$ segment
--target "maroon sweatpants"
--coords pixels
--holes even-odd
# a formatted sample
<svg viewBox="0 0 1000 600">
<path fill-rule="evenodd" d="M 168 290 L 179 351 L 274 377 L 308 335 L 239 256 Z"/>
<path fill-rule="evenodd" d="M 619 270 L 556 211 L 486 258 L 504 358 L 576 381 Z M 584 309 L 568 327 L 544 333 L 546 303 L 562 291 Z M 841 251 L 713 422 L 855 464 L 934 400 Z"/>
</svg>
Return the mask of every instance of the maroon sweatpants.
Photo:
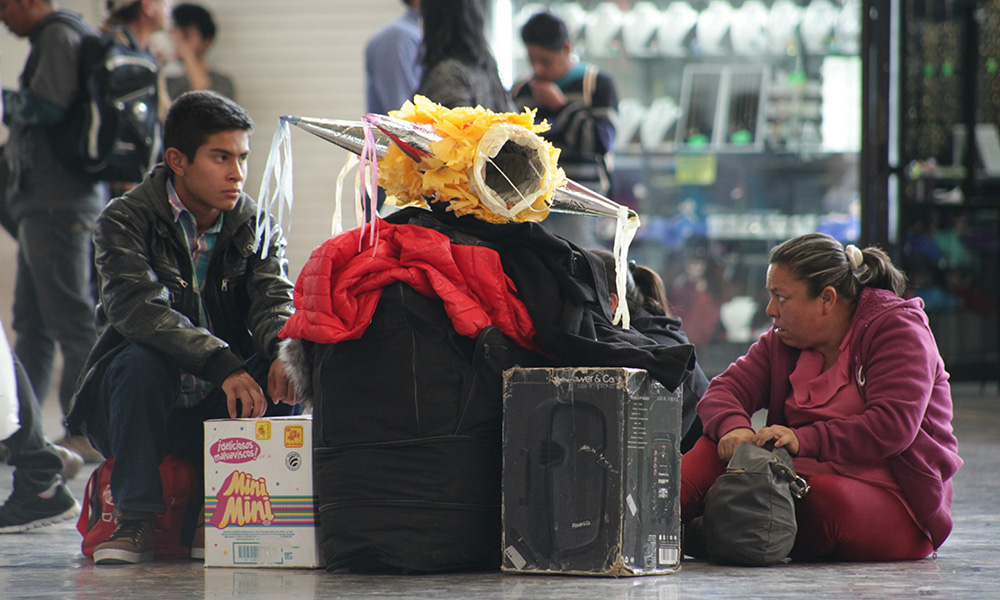
<svg viewBox="0 0 1000 600">
<path fill-rule="evenodd" d="M 798 529 L 795 545 L 790 555 L 794 560 L 867 561 L 920 560 L 933 552 L 932 543 L 914 521 L 900 498 L 884 488 L 839 475 L 823 474 L 807 479 L 812 491 L 803 499 L 796 501 Z M 726 464 L 718 456 L 716 443 L 704 436 L 682 458 L 681 507 L 682 524 L 702 514 L 705 495 L 714 482 L 725 470 Z"/>
</svg>

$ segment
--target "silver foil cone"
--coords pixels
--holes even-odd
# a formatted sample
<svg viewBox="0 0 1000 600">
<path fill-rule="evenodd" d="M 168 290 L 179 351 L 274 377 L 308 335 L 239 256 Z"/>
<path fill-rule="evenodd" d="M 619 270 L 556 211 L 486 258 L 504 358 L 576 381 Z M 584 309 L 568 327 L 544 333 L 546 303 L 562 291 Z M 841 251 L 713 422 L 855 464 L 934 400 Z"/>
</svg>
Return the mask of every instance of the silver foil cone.
<svg viewBox="0 0 1000 600">
<path fill-rule="evenodd" d="M 567 178 L 565 184 L 554 191 L 549 207 L 554 212 L 616 218 L 621 205 Z M 628 214 L 630 218 L 638 215 L 629 208 Z"/>
<path fill-rule="evenodd" d="M 418 124 L 385 115 L 374 113 L 370 113 L 365 116 L 365 120 L 374 125 L 385 135 L 391 139 L 404 154 L 419 164 L 423 158 L 431 155 L 431 144 L 444 138 L 436 133 L 431 125 Z"/>
<path fill-rule="evenodd" d="M 384 115 L 372 113 L 364 118 L 375 127 L 371 130 L 375 140 L 376 152 L 379 160 L 385 155 L 390 144 L 396 144 L 406 155 L 419 164 L 424 157 L 431 154 L 430 144 L 443 139 L 430 126 L 418 124 Z M 550 210 L 555 212 L 616 218 L 621 205 L 567 178 L 565 184 L 556 189 L 550 202 Z M 365 129 L 364 122 L 291 116 L 282 116 L 281 119 L 360 156 L 364 143 Z M 636 216 L 633 210 L 629 209 L 629 217 Z"/>
<path fill-rule="evenodd" d="M 335 120 L 285 115 L 281 119 L 309 132 L 357 155 L 361 154 L 365 138 L 365 128 L 362 122 L 358 121 Z M 377 129 L 372 129 L 372 133 L 375 140 L 376 152 L 379 158 L 385 155 L 389 147 L 393 142 L 388 136 Z"/>
</svg>

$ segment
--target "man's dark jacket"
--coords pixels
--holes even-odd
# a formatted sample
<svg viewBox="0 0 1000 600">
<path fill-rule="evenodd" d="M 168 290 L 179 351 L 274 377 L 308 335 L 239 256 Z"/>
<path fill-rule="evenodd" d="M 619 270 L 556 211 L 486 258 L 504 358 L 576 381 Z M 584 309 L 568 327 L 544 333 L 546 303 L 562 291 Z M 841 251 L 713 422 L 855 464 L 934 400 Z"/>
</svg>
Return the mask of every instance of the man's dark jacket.
<svg viewBox="0 0 1000 600">
<path fill-rule="evenodd" d="M 266 259 L 253 251 L 255 241 L 256 203 L 244 193 L 233 210 L 226 212 L 201 291 L 211 327 L 199 325 L 199 296 L 193 288 L 193 265 L 184 232 L 173 216 L 166 189 L 169 168 L 158 165 L 138 187 L 111 202 L 98 218 L 94 235 L 97 267 L 101 281 L 101 300 L 97 312 L 99 336 L 82 374 L 66 424 L 72 433 L 85 433 L 98 397 L 101 379 L 113 358 L 130 343 L 141 343 L 168 355 L 181 369 L 218 386 L 255 354 L 269 361 L 277 357 L 278 333 L 292 311 L 293 283 L 287 278 L 286 241 L 280 229 L 273 225 Z"/>
</svg>

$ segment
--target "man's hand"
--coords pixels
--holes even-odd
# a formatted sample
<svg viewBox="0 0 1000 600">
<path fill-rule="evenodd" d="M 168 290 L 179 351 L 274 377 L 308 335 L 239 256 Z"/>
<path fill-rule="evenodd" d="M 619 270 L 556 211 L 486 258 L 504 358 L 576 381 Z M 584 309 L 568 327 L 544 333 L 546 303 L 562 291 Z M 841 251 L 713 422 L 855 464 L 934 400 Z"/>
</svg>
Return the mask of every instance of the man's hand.
<svg viewBox="0 0 1000 600">
<path fill-rule="evenodd" d="M 260 418 L 264 414 L 267 408 L 267 401 L 263 391 L 251 375 L 243 368 L 229 375 L 222 384 L 222 388 L 226 395 L 229 414 L 231 418 L 246 417 Z M 237 414 L 237 399 L 242 405 L 242 414 Z"/>
<path fill-rule="evenodd" d="M 740 443 L 744 442 L 748 442 L 752 443 L 756 433 L 751 428 L 739 428 L 726 433 L 719 441 L 717 446 L 719 458 L 727 463 L 731 459 Z"/>
<path fill-rule="evenodd" d="M 268 393 L 274 403 L 283 402 L 290 405 L 294 405 L 299 403 L 299 399 L 296 394 L 293 384 L 286 372 L 282 362 L 277 359 L 272 362 L 269 370 L 268 383 Z"/>
<path fill-rule="evenodd" d="M 197 45 L 194 40 L 189 37 L 181 30 L 177 29 L 171 31 L 171 35 L 176 55 L 182 62 L 187 63 L 197 60 Z"/>
<path fill-rule="evenodd" d="M 784 447 L 793 456 L 797 455 L 799 451 L 799 441 L 793 430 L 787 427 L 780 425 L 772 425 L 763 428 L 754 436 L 753 443 L 759 446 L 763 446 L 773 440 L 775 448 Z"/>
<path fill-rule="evenodd" d="M 558 86 L 552 82 L 532 79 L 528 84 L 531 88 L 533 97 L 537 105 L 552 111 L 556 111 L 563 107 L 567 102 L 566 97 Z"/>
<path fill-rule="evenodd" d="M 183 64 L 185 73 L 188 78 L 192 90 L 204 90 L 210 88 L 211 82 L 207 64 L 199 54 L 200 50 L 198 40 L 193 39 L 180 30 L 174 29 L 172 33 L 176 56 Z"/>
</svg>

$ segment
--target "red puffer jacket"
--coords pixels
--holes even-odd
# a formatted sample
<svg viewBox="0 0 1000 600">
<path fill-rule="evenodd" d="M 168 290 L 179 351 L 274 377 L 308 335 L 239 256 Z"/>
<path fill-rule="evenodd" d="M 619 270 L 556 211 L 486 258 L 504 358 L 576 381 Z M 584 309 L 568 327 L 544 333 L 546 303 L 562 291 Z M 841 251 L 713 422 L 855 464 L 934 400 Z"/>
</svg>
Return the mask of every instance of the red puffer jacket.
<svg viewBox="0 0 1000 600">
<path fill-rule="evenodd" d="M 399 225 L 380 221 L 377 240 L 374 251 L 359 227 L 325 242 L 313 252 L 297 279 L 294 297 L 295 312 L 281 331 L 281 337 L 303 339 L 320 343 L 331 343 L 360 338 L 371 320 L 383 288 L 396 281 L 403 282 L 425 296 L 441 298 L 458 334 L 474 338 L 487 326 L 494 325 L 519 345 L 530 350 L 537 350 L 535 327 L 513 283 L 504 273 L 498 253 L 490 248 L 455 244 L 444 234 L 418 225 Z"/>
</svg>

